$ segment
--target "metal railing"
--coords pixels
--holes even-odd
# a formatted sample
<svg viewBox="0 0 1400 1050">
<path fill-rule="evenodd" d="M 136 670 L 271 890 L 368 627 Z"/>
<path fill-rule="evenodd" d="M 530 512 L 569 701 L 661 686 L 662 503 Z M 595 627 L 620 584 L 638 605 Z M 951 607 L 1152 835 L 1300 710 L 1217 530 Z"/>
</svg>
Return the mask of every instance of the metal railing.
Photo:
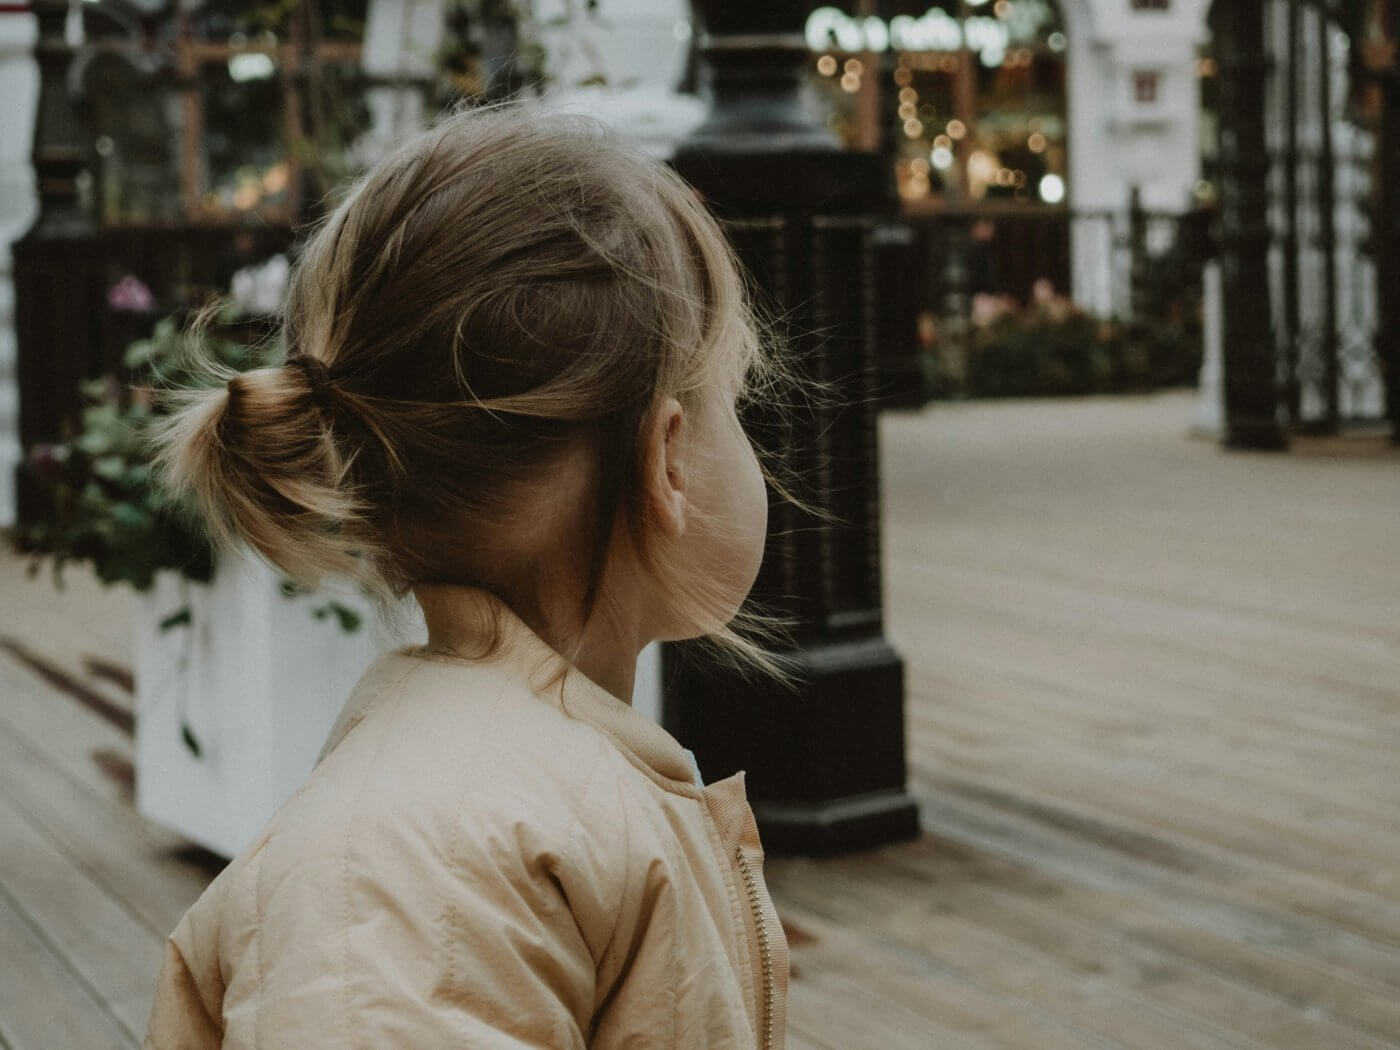
<svg viewBox="0 0 1400 1050">
<path fill-rule="evenodd" d="M 1053 302 L 1058 313 L 1108 322 L 1118 331 L 1148 331 L 1168 323 L 1191 326 L 1199 336 L 1203 265 L 1212 253 L 1209 210 L 1174 213 L 1145 210 L 1135 197 L 1122 210 L 1057 210 L 943 211 L 905 217 L 914 234 L 914 291 L 924 353 L 939 359 L 956 375 L 975 350 L 975 336 L 989 315 L 1001 316 L 1038 303 Z"/>
</svg>

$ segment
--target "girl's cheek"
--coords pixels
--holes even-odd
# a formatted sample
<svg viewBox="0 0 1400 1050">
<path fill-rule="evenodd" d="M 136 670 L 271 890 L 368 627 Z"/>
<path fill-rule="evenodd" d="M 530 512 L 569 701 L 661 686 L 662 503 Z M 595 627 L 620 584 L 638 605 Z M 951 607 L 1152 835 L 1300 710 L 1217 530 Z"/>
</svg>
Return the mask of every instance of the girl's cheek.
<svg viewBox="0 0 1400 1050">
<path fill-rule="evenodd" d="M 749 587 L 756 576 L 762 559 L 766 539 L 768 516 L 768 498 L 765 481 L 754 450 L 745 440 L 745 462 L 743 466 L 743 501 L 740 510 L 742 517 L 740 532 L 744 535 L 746 560 L 751 568 Z"/>
</svg>

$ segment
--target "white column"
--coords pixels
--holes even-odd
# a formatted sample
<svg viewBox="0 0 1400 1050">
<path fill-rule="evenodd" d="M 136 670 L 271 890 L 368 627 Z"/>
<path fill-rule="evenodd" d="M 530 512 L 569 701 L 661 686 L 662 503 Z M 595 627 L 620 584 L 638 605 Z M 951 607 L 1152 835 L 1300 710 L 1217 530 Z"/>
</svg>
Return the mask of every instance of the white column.
<svg viewBox="0 0 1400 1050">
<path fill-rule="evenodd" d="M 552 84 L 544 102 L 551 107 L 593 115 L 609 123 L 653 155 L 667 158 L 680 140 L 702 120 L 707 105 L 702 100 L 673 91 L 683 68 L 692 29 L 686 0 L 608 0 L 592 18 L 582 11 L 583 4 L 564 0 L 537 0 L 535 6 L 536 32 L 547 53 L 546 68 Z"/>
<path fill-rule="evenodd" d="M 1203 268 L 1203 359 L 1199 377 L 1193 431 L 1201 436 L 1218 437 L 1224 432 L 1223 318 L 1223 289 L 1221 267 L 1219 260 L 1212 260 Z"/>
<path fill-rule="evenodd" d="M 38 69 L 32 53 L 37 37 L 37 21 L 30 13 L 0 13 L 0 97 L 6 100 L 0 111 L 0 526 L 13 524 L 15 513 L 14 471 L 19 461 L 17 363 L 11 246 L 34 221 L 37 203 L 31 157 L 38 92 Z"/>
<path fill-rule="evenodd" d="M 361 59 L 363 71 L 372 76 L 389 79 L 401 78 L 404 82 L 373 87 L 365 93 L 371 116 L 371 129 L 356 145 L 364 162 L 371 162 L 404 136 L 423 125 L 426 120 L 423 92 L 418 84 L 434 76 L 438 52 L 444 37 L 446 0 L 369 0 Z"/>
<path fill-rule="evenodd" d="M 1141 188 L 1143 205 L 1150 210 L 1185 211 L 1200 173 L 1199 90 L 1196 71 L 1197 50 L 1204 37 L 1204 0 L 1177 0 L 1168 11 L 1134 11 L 1122 0 L 1074 0 L 1063 5 L 1069 43 L 1067 99 L 1069 122 L 1069 202 L 1079 212 L 1112 212 L 1124 218 L 1133 186 Z M 1116 278 L 1109 226 L 1104 220 L 1078 220 L 1072 235 L 1073 296 L 1094 313 L 1122 312 L 1128 305 L 1114 289 L 1124 283 Z M 1139 96 L 1139 77 L 1153 78 L 1156 93 L 1150 98 Z"/>
</svg>

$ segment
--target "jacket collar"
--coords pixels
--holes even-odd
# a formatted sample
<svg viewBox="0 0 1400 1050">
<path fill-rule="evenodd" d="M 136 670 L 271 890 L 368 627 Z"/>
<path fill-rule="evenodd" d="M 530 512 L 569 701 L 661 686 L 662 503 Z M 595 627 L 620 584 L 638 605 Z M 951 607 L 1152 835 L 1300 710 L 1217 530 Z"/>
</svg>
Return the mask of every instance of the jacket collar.
<svg viewBox="0 0 1400 1050">
<path fill-rule="evenodd" d="M 500 643 L 487 662 L 508 661 L 518 665 L 523 679 L 539 697 L 560 707 L 567 715 L 590 724 L 610 738 L 630 761 L 668 781 L 677 781 L 698 792 L 687 752 L 668 731 L 585 676 L 532 630 L 507 604 L 484 590 L 452 583 L 420 583 L 413 588 L 429 631 L 429 644 L 422 654 L 474 660 L 491 634 L 494 621 Z"/>
</svg>

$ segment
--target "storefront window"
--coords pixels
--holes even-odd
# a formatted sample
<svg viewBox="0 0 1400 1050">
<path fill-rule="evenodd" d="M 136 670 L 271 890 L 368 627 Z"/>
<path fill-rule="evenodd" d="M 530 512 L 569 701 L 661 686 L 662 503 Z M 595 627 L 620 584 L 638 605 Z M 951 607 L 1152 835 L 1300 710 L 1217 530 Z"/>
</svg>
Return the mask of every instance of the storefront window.
<svg viewBox="0 0 1400 1050">
<path fill-rule="evenodd" d="M 98 208 L 106 225 L 182 222 L 228 222 L 251 216 L 286 223 L 350 171 L 350 145 L 370 124 L 363 98 L 360 55 L 367 0 L 290 0 L 254 5 L 232 0 L 178 0 L 134 62 L 122 60 L 109 45 L 89 71 L 88 94 L 94 99 Z"/>
<path fill-rule="evenodd" d="M 831 102 L 831 125 L 852 145 L 881 145 L 893 156 L 900 193 L 912 210 L 949 205 L 1059 205 L 1067 198 L 1065 71 L 1066 34 L 1051 0 L 927 0 L 887 18 L 850 16 L 834 8 L 817 9 L 807 23 L 807 40 L 814 53 L 813 76 Z"/>
</svg>

